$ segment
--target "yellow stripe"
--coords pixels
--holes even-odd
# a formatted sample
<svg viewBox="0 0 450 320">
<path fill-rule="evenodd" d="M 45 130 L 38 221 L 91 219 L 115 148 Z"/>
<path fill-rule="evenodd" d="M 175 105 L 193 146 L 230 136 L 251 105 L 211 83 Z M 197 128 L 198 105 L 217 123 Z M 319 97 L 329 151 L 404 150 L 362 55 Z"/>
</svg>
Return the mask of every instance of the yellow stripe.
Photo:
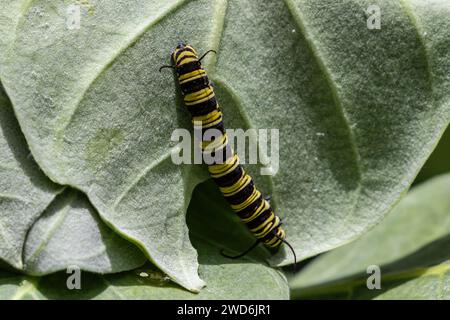
<svg viewBox="0 0 450 320">
<path fill-rule="evenodd" d="M 239 166 L 239 162 L 236 162 L 235 164 L 226 171 L 222 173 L 214 174 L 211 173 L 211 177 L 215 178 L 219 178 L 224 176 L 228 174 L 234 170 Z M 226 163 L 229 161 L 227 160 L 225 163 Z"/>
<path fill-rule="evenodd" d="M 192 120 L 192 122 L 205 122 L 210 121 L 217 118 L 222 117 L 222 113 L 218 110 L 214 110 L 209 113 L 205 115 L 193 117 Z"/>
<path fill-rule="evenodd" d="M 254 228 L 250 229 L 250 231 L 256 235 L 257 235 L 259 230 L 265 228 L 267 225 L 272 223 L 275 218 L 275 216 L 272 211 L 270 216 L 264 221 L 259 225 Z"/>
<path fill-rule="evenodd" d="M 227 142 L 223 143 L 224 142 L 216 142 L 219 140 L 214 140 L 216 141 L 203 141 L 200 146 L 203 154 L 209 154 L 212 156 L 213 151 L 216 155 L 220 153 L 224 156 L 226 151 Z M 222 161 L 216 163 L 219 164 L 223 164 L 229 162 L 227 161 L 223 161 L 223 158 Z"/>
<path fill-rule="evenodd" d="M 200 74 L 193 76 L 189 78 L 183 80 L 179 80 L 180 85 L 194 80 L 201 78 L 205 75 L 203 74 Z"/>
<path fill-rule="evenodd" d="M 203 121 L 202 124 L 202 129 L 205 126 L 209 126 L 211 124 L 222 121 L 223 117 L 222 119 L 222 114 L 220 114 L 216 119 L 212 118 L 213 119 L 208 119 L 207 121 Z"/>
<path fill-rule="evenodd" d="M 261 232 L 257 233 L 253 233 L 255 237 L 259 238 L 263 238 L 269 234 L 272 230 L 274 226 L 275 225 L 271 222 L 272 223 L 268 223 L 264 229 Z"/>
<path fill-rule="evenodd" d="M 212 91 L 211 87 L 207 87 L 209 88 L 204 88 L 198 91 L 191 93 L 187 94 L 184 98 L 185 101 L 191 102 L 201 98 L 203 98 L 209 95 Z"/>
<path fill-rule="evenodd" d="M 192 57 L 193 58 L 196 60 L 198 60 L 198 58 L 196 54 L 187 50 L 184 50 L 186 51 L 181 52 L 176 59 L 176 63 L 178 64 L 184 57 L 187 57 L 188 59 Z"/>
<path fill-rule="evenodd" d="M 194 105 L 202 103 L 207 101 L 215 96 L 214 92 L 212 92 L 207 96 L 198 100 L 186 101 L 184 101 L 185 105 L 188 106 L 194 106 Z"/>
<path fill-rule="evenodd" d="M 178 66 L 181 66 L 189 63 L 198 61 L 198 59 L 196 58 L 187 58 L 185 59 L 178 64 Z"/>
<path fill-rule="evenodd" d="M 204 143 L 208 145 L 211 143 L 214 143 L 219 147 L 227 143 L 228 139 L 227 134 L 223 134 L 219 131 L 220 132 L 220 136 L 215 136 L 214 134 L 214 140 L 203 140 L 202 143 Z M 211 139 L 213 138 L 212 136 Z M 203 138 L 205 139 L 205 137 Z"/>
<path fill-rule="evenodd" d="M 285 239 L 286 234 L 285 233 L 284 229 L 280 228 L 279 227 L 278 235 L 281 239 Z"/>
<path fill-rule="evenodd" d="M 270 224 L 267 225 L 269 226 L 259 233 L 254 233 L 256 237 L 261 238 L 265 237 L 266 236 L 275 229 L 278 224 L 279 224 L 280 220 L 274 213 L 269 219 L 270 219 Z"/>
<path fill-rule="evenodd" d="M 202 123 L 202 127 L 203 129 L 207 129 L 208 128 L 216 125 L 222 121 L 222 117 L 221 115 L 218 119 L 212 122 Z"/>
<path fill-rule="evenodd" d="M 275 236 L 273 237 L 267 241 L 263 242 L 267 245 L 270 246 L 274 244 L 276 243 L 274 242 L 281 241 L 276 237 Z"/>
<path fill-rule="evenodd" d="M 236 153 L 233 156 L 224 163 L 220 164 L 215 164 L 208 166 L 208 169 L 211 174 L 218 174 L 228 170 L 230 167 L 235 166 L 235 164 L 239 162 L 239 159 Z"/>
<path fill-rule="evenodd" d="M 238 193 L 249 185 L 252 181 L 251 177 L 248 175 L 244 175 L 244 176 L 231 186 L 223 188 L 219 188 L 225 196 L 232 196 Z"/>
<path fill-rule="evenodd" d="M 208 171 L 209 171 L 211 175 L 219 175 L 224 173 L 230 172 L 236 168 L 239 163 L 239 159 L 236 153 L 234 156 L 228 159 L 225 163 L 221 164 L 216 164 L 208 166 Z"/>
<path fill-rule="evenodd" d="M 270 207 L 267 201 L 265 200 L 263 200 L 259 207 L 255 210 L 253 214 L 247 218 L 241 220 L 245 223 L 249 222 L 253 220 L 258 217 L 261 213 L 270 208 Z"/>
<path fill-rule="evenodd" d="M 259 191 L 255 188 L 252 194 L 247 199 L 247 200 L 240 204 L 236 205 L 231 205 L 232 209 L 236 211 L 240 211 L 244 209 L 248 206 L 254 201 L 261 195 Z"/>
<path fill-rule="evenodd" d="M 185 47 L 191 49 L 196 56 L 198 56 L 198 54 L 196 50 L 190 45 L 188 45 Z"/>
<path fill-rule="evenodd" d="M 256 232 L 260 229 L 265 225 L 268 223 L 266 222 L 272 221 L 276 216 L 272 209 L 269 216 L 269 217 L 264 220 L 261 224 L 249 230 L 253 231 L 251 232 Z"/>
<path fill-rule="evenodd" d="M 200 102 L 200 99 L 203 99 L 214 93 L 211 87 L 210 86 L 207 88 L 205 88 L 195 92 L 191 93 L 188 94 L 184 96 L 184 102 L 188 104 L 186 105 L 193 105 L 188 103 L 196 102 L 195 104 Z"/>
<path fill-rule="evenodd" d="M 226 134 L 222 134 L 219 138 L 212 141 L 202 141 L 202 151 L 206 153 L 217 152 L 221 151 L 220 150 L 225 148 L 228 143 L 228 138 Z"/>
<path fill-rule="evenodd" d="M 240 191 L 241 187 L 244 187 L 250 183 L 251 179 L 250 175 L 244 174 L 232 185 L 227 187 L 219 187 L 219 188 L 224 195 L 230 196 Z"/>
<path fill-rule="evenodd" d="M 281 228 L 280 228 L 277 233 L 277 234 L 279 238 L 275 237 L 273 237 L 270 241 L 266 241 L 265 244 L 269 246 L 275 248 L 281 245 L 282 244 L 282 240 L 280 240 L 285 238 L 285 233 L 283 229 Z M 282 239 L 279 239 L 280 238 Z"/>
<path fill-rule="evenodd" d="M 222 117 L 222 116 L 217 110 L 213 110 L 213 111 L 203 116 L 193 117 L 192 120 L 193 123 L 198 122 L 196 123 L 200 122 L 203 127 L 204 122 L 205 123 L 208 124 L 206 123 L 217 121 L 217 119 L 221 119 Z"/>
<path fill-rule="evenodd" d="M 201 69 L 197 69 L 197 70 L 192 71 L 188 73 L 182 75 L 178 77 L 179 81 L 180 81 L 196 76 L 200 74 L 202 75 L 206 75 L 206 74 L 205 70 Z"/>
<path fill-rule="evenodd" d="M 272 244 L 270 244 L 266 242 L 265 241 L 265 245 L 266 245 L 272 248 L 276 248 L 281 245 L 282 241 L 280 239 L 276 238 L 273 238 L 277 240 L 276 243 Z"/>
</svg>

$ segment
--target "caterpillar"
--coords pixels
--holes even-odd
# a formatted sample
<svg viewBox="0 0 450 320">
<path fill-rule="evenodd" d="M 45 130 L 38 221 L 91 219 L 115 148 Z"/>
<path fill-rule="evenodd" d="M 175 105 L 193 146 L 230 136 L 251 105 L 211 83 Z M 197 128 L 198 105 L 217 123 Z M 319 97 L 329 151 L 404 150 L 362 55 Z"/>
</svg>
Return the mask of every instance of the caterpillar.
<svg viewBox="0 0 450 320">
<path fill-rule="evenodd" d="M 286 233 L 281 226 L 282 221 L 275 213 L 270 204 L 256 187 L 251 177 L 245 171 L 240 163 L 238 155 L 233 152 L 228 143 L 228 138 L 225 130 L 222 112 L 217 102 L 213 87 L 204 69 L 201 64 L 201 60 L 210 52 L 216 52 L 211 49 L 200 57 L 192 46 L 180 42 L 171 55 L 172 65 L 160 67 L 160 71 L 165 67 L 175 69 L 182 95 L 184 104 L 191 115 L 193 123 L 201 123 L 203 133 L 209 129 L 215 129 L 220 132 L 220 136 L 208 140 L 202 139 L 201 144 L 202 154 L 223 151 L 224 157 L 220 160 L 207 165 L 210 175 L 231 207 L 257 239 L 254 245 L 240 255 L 231 258 L 235 258 L 243 256 L 261 242 L 269 248 L 278 249 L 282 243 L 287 243 L 295 256 L 293 248 L 285 241 Z"/>
</svg>

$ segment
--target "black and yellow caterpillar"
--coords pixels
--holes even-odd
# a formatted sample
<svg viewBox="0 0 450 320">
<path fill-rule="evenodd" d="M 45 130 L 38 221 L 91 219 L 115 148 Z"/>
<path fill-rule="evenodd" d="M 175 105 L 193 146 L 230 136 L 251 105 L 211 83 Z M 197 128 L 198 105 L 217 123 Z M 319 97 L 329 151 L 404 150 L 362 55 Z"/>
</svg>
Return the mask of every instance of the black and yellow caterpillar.
<svg viewBox="0 0 450 320">
<path fill-rule="evenodd" d="M 203 153 L 225 150 L 223 159 L 220 163 L 214 162 L 208 165 L 208 171 L 227 201 L 257 239 L 257 243 L 261 242 L 270 248 L 279 248 L 286 236 L 285 232 L 281 226 L 281 220 L 274 212 L 269 203 L 255 186 L 253 180 L 244 170 L 239 161 L 238 155 L 233 152 L 228 144 L 228 139 L 224 126 L 222 113 L 218 105 L 211 82 L 201 64 L 201 60 L 206 54 L 199 58 L 198 54 L 192 46 L 180 43 L 173 52 L 171 56 L 173 66 L 167 66 L 175 69 L 183 98 L 184 103 L 192 117 L 192 122 L 201 124 L 203 133 L 209 129 L 218 129 L 221 133 L 221 137 L 208 141 L 202 140 L 201 147 Z"/>
</svg>

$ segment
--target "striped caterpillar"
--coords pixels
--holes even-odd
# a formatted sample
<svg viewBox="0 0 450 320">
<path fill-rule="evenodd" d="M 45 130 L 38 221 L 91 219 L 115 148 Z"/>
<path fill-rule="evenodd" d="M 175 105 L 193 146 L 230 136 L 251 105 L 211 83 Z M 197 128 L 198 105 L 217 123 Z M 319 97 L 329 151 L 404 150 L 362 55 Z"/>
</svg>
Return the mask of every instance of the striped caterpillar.
<svg viewBox="0 0 450 320">
<path fill-rule="evenodd" d="M 184 104 L 190 113 L 194 124 L 200 123 L 203 133 L 212 128 L 220 132 L 220 136 L 209 139 L 203 138 L 201 144 L 202 154 L 214 154 L 221 152 L 220 160 L 208 164 L 208 171 L 231 207 L 257 239 L 254 245 L 240 255 L 234 257 L 223 254 L 230 258 L 237 258 L 246 254 L 261 242 L 268 247 L 276 249 L 280 247 L 282 243 L 286 243 L 295 255 L 293 248 L 285 240 L 286 234 L 281 226 L 282 222 L 274 212 L 270 204 L 256 187 L 253 181 L 240 164 L 238 155 L 233 152 L 228 143 L 228 138 L 224 127 L 223 116 L 216 99 L 213 88 L 206 73 L 201 64 L 202 57 L 214 50 L 210 50 L 200 57 L 192 46 L 180 43 L 173 52 L 171 56 L 173 65 L 160 68 L 169 67 L 175 69 L 183 98 Z"/>
</svg>

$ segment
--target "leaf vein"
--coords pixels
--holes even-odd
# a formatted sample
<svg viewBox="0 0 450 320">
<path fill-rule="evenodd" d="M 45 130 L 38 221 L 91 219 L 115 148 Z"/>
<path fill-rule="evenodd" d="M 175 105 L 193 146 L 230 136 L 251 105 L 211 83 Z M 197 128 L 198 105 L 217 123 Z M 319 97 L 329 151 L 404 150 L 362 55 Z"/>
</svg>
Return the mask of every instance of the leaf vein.
<svg viewBox="0 0 450 320">
<path fill-rule="evenodd" d="M 73 120 L 73 117 L 80 106 L 82 102 L 85 98 L 89 90 L 101 77 L 101 76 L 107 72 L 118 58 L 129 48 L 134 44 L 152 27 L 171 14 L 175 10 L 179 9 L 182 5 L 186 3 L 186 0 L 180 0 L 170 7 L 164 11 L 159 16 L 152 20 L 147 22 L 140 26 L 139 30 L 126 40 L 126 44 L 122 47 L 114 54 L 106 62 L 98 71 L 80 94 L 73 107 L 69 114 L 61 121 L 61 125 L 55 129 L 57 137 L 61 137 L 61 133 L 66 129 Z"/>
<path fill-rule="evenodd" d="M 349 143 L 353 154 L 356 168 L 357 178 L 356 197 L 351 212 L 345 217 L 347 218 L 353 215 L 357 208 L 362 189 L 363 169 L 362 171 L 361 156 L 356 141 L 354 130 L 347 114 L 338 90 L 335 79 L 333 77 L 330 70 L 325 61 L 325 58 L 319 53 L 319 49 L 315 44 L 309 32 L 308 32 L 306 23 L 298 10 L 292 0 L 284 0 L 285 3 L 300 31 L 302 33 L 306 43 L 309 47 L 313 56 L 317 63 L 326 81 L 332 95 L 333 100 L 347 130 Z"/>
</svg>

